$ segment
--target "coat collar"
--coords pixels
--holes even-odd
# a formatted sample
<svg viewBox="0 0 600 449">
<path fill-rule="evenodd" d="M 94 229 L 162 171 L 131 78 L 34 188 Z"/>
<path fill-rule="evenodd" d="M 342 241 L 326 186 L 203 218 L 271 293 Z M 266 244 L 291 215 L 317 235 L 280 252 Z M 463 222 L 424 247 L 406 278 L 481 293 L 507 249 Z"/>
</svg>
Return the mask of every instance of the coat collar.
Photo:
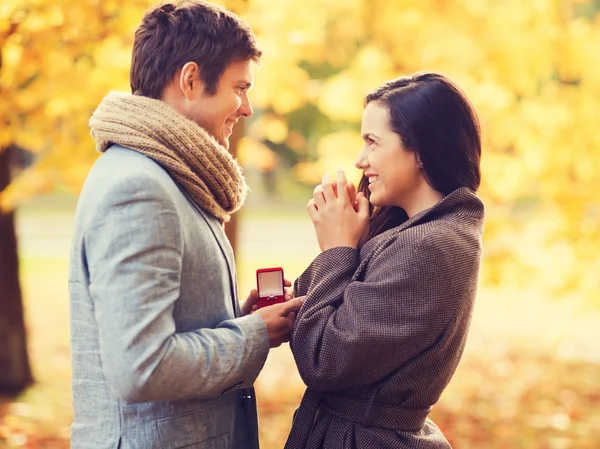
<svg viewBox="0 0 600 449">
<path fill-rule="evenodd" d="M 396 232 L 400 232 L 408 228 L 444 215 L 459 215 L 465 217 L 470 217 L 476 219 L 484 219 L 484 204 L 476 195 L 472 190 L 467 187 L 460 187 L 444 197 L 435 205 L 413 216 L 396 228 Z"/>
<path fill-rule="evenodd" d="M 365 243 L 361 249 L 361 254 L 369 254 L 365 257 L 361 257 L 361 262 L 352 279 L 356 280 L 362 273 L 369 262 L 375 254 L 382 250 L 401 232 L 409 228 L 432 221 L 435 219 L 442 218 L 446 220 L 452 220 L 455 218 L 469 218 L 478 221 L 482 221 L 485 215 L 483 202 L 472 190 L 467 187 L 460 187 L 446 196 L 435 205 L 410 218 L 400 225 L 385 232 L 373 238 Z"/>
</svg>

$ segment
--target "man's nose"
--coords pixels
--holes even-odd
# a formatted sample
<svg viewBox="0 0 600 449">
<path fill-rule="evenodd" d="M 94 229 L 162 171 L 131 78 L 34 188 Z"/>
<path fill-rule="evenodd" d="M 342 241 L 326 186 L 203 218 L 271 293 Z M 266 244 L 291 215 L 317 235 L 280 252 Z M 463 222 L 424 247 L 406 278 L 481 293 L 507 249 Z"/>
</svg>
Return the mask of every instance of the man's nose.
<svg viewBox="0 0 600 449">
<path fill-rule="evenodd" d="M 253 114 L 253 110 L 252 106 L 248 97 L 246 97 L 239 109 L 240 115 L 246 118 L 250 118 Z"/>
</svg>

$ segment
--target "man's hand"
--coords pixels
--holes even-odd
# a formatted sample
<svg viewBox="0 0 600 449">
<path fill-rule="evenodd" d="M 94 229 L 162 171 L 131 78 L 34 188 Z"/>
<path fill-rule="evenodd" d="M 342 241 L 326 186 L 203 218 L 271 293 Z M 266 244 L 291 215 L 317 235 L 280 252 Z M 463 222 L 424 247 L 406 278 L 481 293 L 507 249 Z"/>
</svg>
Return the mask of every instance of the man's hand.
<svg viewBox="0 0 600 449">
<path fill-rule="evenodd" d="M 244 303 L 241 308 L 242 316 L 245 316 L 258 310 L 258 306 L 257 303 L 259 299 L 258 293 L 257 289 L 252 289 L 249 295 Z M 293 292 L 292 283 L 288 279 L 284 279 L 284 293 L 286 301 L 293 297 Z"/>
<path fill-rule="evenodd" d="M 286 287 L 284 289 L 285 300 L 287 301 L 293 298 L 294 298 L 294 289 L 291 285 L 290 283 L 289 287 L 286 283 Z"/>
<path fill-rule="evenodd" d="M 270 342 L 270 347 L 274 348 L 279 346 L 283 343 L 289 341 L 291 332 L 294 326 L 296 316 L 296 312 L 300 309 L 304 301 L 304 297 L 298 297 L 282 303 L 276 304 L 258 309 L 255 313 L 261 316 L 265 322 L 268 330 L 268 334 Z"/>
</svg>

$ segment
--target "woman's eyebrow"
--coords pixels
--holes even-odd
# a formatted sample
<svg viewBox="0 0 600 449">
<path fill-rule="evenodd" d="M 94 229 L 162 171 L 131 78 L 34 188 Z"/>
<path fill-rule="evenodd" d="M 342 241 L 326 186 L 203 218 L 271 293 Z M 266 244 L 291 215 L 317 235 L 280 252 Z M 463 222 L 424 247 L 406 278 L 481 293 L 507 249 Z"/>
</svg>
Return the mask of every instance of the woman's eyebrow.
<svg viewBox="0 0 600 449">
<path fill-rule="evenodd" d="M 381 138 L 375 134 L 371 133 L 366 133 L 362 136 L 364 140 L 370 139 L 374 137 L 375 139 L 380 140 L 381 140 Z"/>
</svg>

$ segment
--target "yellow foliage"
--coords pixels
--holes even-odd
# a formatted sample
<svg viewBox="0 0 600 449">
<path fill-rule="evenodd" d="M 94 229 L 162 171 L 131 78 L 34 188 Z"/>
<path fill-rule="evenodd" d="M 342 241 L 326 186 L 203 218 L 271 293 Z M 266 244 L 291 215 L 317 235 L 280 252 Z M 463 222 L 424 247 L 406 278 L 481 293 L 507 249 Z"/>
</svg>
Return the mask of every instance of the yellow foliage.
<svg viewBox="0 0 600 449">
<path fill-rule="evenodd" d="M 365 92 L 361 88 L 359 81 L 353 77 L 350 73 L 343 72 L 338 75 L 329 79 L 326 83 L 318 102 L 319 109 L 325 114 L 339 120 L 343 120 L 358 123 L 362 115 Z"/>
<path fill-rule="evenodd" d="M 591 298 L 598 285 L 582 267 L 598 267 L 600 250 L 600 134 L 597 130 L 600 113 L 600 15 L 590 18 L 576 14 L 577 0 L 524 2 L 520 0 L 346 0 L 220 0 L 251 23 L 264 53 L 261 65 L 255 72 L 257 82 L 250 95 L 257 112 L 239 152 L 243 163 L 273 170 L 280 158 L 259 141 L 266 139 L 308 158 L 292 169 L 297 179 L 314 185 L 325 171 L 334 171 L 340 164 L 356 182 L 360 173 L 352 167 L 362 143 L 358 134 L 365 94 L 390 78 L 424 70 L 442 71 L 460 84 L 472 100 L 481 117 L 484 143 L 482 162 L 483 176 L 480 193 L 489 208 L 486 226 L 486 282 L 526 283 L 535 278 L 556 291 L 570 287 Z M 15 143 L 39 154 L 37 166 L 21 175 L 1 196 L 3 207 L 13 207 L 30 195 L 55 185 L 77 192 L 87 170 L 97 156 L 86 121 L 108 90 L 127 90 L 132 37 L 144 11 L 155 0 L 54 0 L 3 0 L 0 5 L 0 147 Z M 554 259 L 573 262 L 559 270 Z"/>
<path fill-rule="evenodd" d="M 248 135 L 256 140 L 267 139 L 274 143 L 281 143 L 286 140 L 288 132 L 287 122 L 281 116 L 274 114 L 263 114 L 252 122 L 248 130 Z"/>
<path fill-rule="evenodd" d="M 266 138 L 272 142 L 277 144 L 282 143 L 286 140 L 288 132 L 287 122 L 283 118 L 279 117 L 274 117 L 266 122 L 264 133 Z"/>
<path fill-rule="evenodd" d="M 278 162 L 278 156 L 266 146 L 254 138 L 246 137 L 240 140 L 238 147 L 238 159 L 244 166 L 249 167 L 256 168 L 262 171 L 268 171 L 274 169 Z"/>
<path fill-rule="evenodd" d="M 359 181 L 362 173 L 354 167 L 355 160 L 363 144 L 361 136 L 358 132 L 350 131 L 342 131 L 344 132 L 335 133 L 324 136 L 319 142 L 318 147 L 318 153 L 319 157 L 317 162 L 313 164 L 302 163 L 298 164 L 294 167 L 294 175 L 301 180 L 311 184 L 317 184 L 321 182 L 322 175 L 326 172 L 334 173 L 339 166 L 344 170 L 348 179 L 356 184 Z"/>
<path fill-rule="evenodd" d="M 96 62 L 107 70 L 120 70 L 128 72 L 131 61 L 131 51 L 125 44 L 120 36 L 110 36 L 98 45 L 94 54 L 94 59 Z"/>
<path fill-rule="evenodd" d="M 256 107 L 263 108 L 271 107 L 277 113 L 283 116 L 294 110 L 303 106 L 307 100 L 307 96 L 305 92 L 309 79 L 308 74 L 300 68 L 296 67 L 286 66 L 283 61 L 275 57 L 266 57 L 265 55 L 261 63 L 261 67 L 256 72 L 255 76 L 256 80 L 255 85 L 250 94 L 251 100 Z M 278 89 L 273 89 L 274 84 Z"/>
<path fill-rule="evenodd" d="M 30 130 L 19 130 L 14 138 L 14 143 L 18 146 L 22 148 L 26 148 L 30 151 L 37 153 L 43 149 L 47 146 L 48 136 L 43 134 L 31 132 Z"/>
<path fill-rule="evenodd" d="M 303 134 L 298 131 L 292 130 L 288 134 L 286 141 L 286 145 L 293 150 L 299 152 L 305 148 L 307 144 L 307 141 Z"/>
<path fill-rule="evenodd" d="M 0 149 L 4 148 L 11 144 L 13 142 L 14 138 L 13 134 L 12 129 L 8 128 L 0 128 Z"/>
<path fill-rule="evenodd" d="M 21 46 L 16 43 L 6 42 L 2 48 L 2 59 L 3 65 L 7 68 L 14 68 L 18 66 L 21 61 L 23 50 Z"/>
<path fill-rule="evenodd" d="M 25 171 L 0 194 L 0 211 L 7 212 L 12 210 L 28 198 L 36 194 L 51 192 L 56 182 L 53 176 L 54 173 L 50 172 L 38 167 Z"/>
</svg>

